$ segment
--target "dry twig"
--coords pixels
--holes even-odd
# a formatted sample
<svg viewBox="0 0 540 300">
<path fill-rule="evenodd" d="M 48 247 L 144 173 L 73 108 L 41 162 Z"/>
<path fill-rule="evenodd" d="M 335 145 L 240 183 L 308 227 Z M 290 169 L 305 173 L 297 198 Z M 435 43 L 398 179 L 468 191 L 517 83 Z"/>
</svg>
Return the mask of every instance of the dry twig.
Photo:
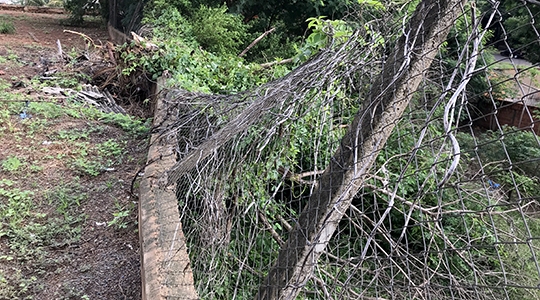
<svg viewBox="0 0 540 300">
<path fill-rule="evenodd" d="M 262 34 L 257 38 L 249 45 L 248 44 L 247 48 L 242 51 L 238 56 L 241 57 L 243 56 L 255 45 L 267 35 L 274 31 L 276 29 L 275 27 L 268 30 Z"/>
</svg>

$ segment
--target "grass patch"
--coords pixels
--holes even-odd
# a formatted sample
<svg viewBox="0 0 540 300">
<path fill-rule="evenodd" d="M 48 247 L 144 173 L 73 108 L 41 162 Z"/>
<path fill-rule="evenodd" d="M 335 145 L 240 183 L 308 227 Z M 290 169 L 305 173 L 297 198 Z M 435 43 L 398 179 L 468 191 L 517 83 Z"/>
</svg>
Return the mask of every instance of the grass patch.
<svg viewBox="0 0 540 300">
<path fill-rule="evenodd" d="M 42 285 L 36 282 L 52 267 L 58 267 L 58 262 L 50 259 L 50 249 L 63 249 L 79 241 L 86 215 L 80 213 L 79 208 L 81 202 L 86 200 L 86 193 L 82 193 L 79 184 L 60 185 L 44 192 L 45 198 L 50 206 L 56 210 L 47 209 L 43 204 L 41 192 L 37 189 L 20 188 L 21 184 L 17 181 L 6 179 L 0 179 L 0 236 L 4 241 L 7 248 L 0 254 L 0 299 L 29 299 L 43 289 Z M 18 158 L 13 156 L 3 162 L 11 168 L 17 165 Z M 28 269 L 33 270 L 29 276 Z M 19 166 L 16 171 L 21 172 Z"/>
<path fill-rule="evenodd" d="M 84 201 L 89 197 L 86 193 L 82 191 L 82 186 L 77 182 L 72 182 L 68 184 L 61 184 L 50 190 L 45 193 L 45 198 L 48 200 L 49 204 L 54 205 L 54 206 L 58 212 L 65 216 L 68 216 L 70 212 L 79 207 L 83 201 Z"/>
<path fill-rule="evenodd" d="M 0 21 L 0 34 L 14 34 L 15 32 L 15 27 L 13 23 L 8 21 Z"/>
</svg>

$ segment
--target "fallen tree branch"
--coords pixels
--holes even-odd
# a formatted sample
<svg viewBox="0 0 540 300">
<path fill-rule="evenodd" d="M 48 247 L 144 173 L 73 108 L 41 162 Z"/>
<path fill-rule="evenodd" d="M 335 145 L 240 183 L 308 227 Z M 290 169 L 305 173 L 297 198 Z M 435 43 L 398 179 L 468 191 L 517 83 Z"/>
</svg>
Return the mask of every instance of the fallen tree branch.
<svg viewBox="0 0 540 300">
<path fill-rule="evenodd" d="M 101 48 L 101 46 L 96 45 L 92 38 L 91 38 L 85 34 L 76 31 L 68 30 L 63 30 L 64 33 L 69 33 L 76 34 L 91 42 L 95 49 L 96 48 Z"/>
<path fill-rule="evenodd" d="M 284 64 L 293 62 L 293 59 L 291 58 L 287 58 L 289 59 L 285 59 L 271 62 L 267 63 L 260 64 L 261 67 L 264 68 L 268 68 L 273 66 L 277 64 L 280 65 L 280 64 Z"/>
<path fill-rule="evenodd" d="M 279 167 L 277 171 L 285 178 L 287 178 L 292 181 L 302 184 L 311 185 L 315 184 L 317 182 L 303 180 L 302 178 L 310 176 L 316 176 L 321 175 L 324 171 L 325 170 L 314 171 L 310 171 L 298 174 L 293 172 L 289 169 L 287 169 L 283 167 Z"/>
<path fill-rule="evenodd" d="M 242 51 L 238 56 L 238 57 L 242 57 L 243 56 L 255 45 L 267 35 L 274 31 L 276 29 L 275 27 L 268 30 L 262 34 L 249 45 L 248 44 L 247 48 Z"/>
</svg>

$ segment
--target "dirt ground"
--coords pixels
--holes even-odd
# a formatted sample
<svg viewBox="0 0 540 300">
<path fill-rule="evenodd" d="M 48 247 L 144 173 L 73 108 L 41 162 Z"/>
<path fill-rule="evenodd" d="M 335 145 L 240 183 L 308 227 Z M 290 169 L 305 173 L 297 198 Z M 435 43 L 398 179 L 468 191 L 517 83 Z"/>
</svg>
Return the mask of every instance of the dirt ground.
<svg viewBox="0 0 540 300">
<path fill-rule="evenodd" d="M 146 141 L 144 137 L 135 138 L 116 126 L 84 117 L 71 117 L 61 113 L 58 117 L 30 118 L 27 123 L 20 120 L 19 115 L 5 115 L 4 131 L 0 131 L 0 161 L 5 162 L 12 158 L 22 161 L 22 167 L 11 171 L 0 166 L 0 181 L 13 182 L 12 191 L 31 191 L 34 196 L 33 210 L 46 220 L 37 221 L 41 227 L 53 224 L 52 218 L 72 219 L 72 228 L 79 230 L 69 239 L 61 234 L 52 237 L 62 242 L 53 243 L 49 241 L 24 244 L 40 251 L 39 255 L 27 249 L 28 256 L 23 257 L 14 245 L 14 238 L 2 231 L 9 225 L 0 223 L 0 289 L 13 288 L 13 299 L 140 299 L 141 295 L 139 245 L 137 227 L 137 197 L 130 191 L 132 180 L 145 162 Z M 24 99 L 62 102 L 44 94 L 28 83 L 37 76 L 42 76 L 46 65 L 51 65 L 57 55 L 57 40 L 61 44 L 64 52 L 83 53 L 87 43 L 80 35 L 64 32 L 65 29 L 81 33 L 89 37 L 98 45 L 106 42 L 107 36 L 106 28 L 100 21 L 88 22 L 86 27 L 71 27 L 60 25 L 66 15 L 36 14 L 0 10 L 0 21 L 6 20 L 15 24 L 16 34 L 0 34 L 0 57 L 5 61 L 0 63 L 0 79 L 12 85 L 6 95 L 18 93 Z M 95 175 L 79 174 L 71 162 L 84 152 L 86 158 L 101 155 L 95 145 L 121 145 L 123 151 L 108 159 L 114 167 Z M 77 199 L 61 212 L 54 199 L 60 199 L 60 188 L 65 188 L 66 199 Z M 123 213 L 120 224 L 109 224 L 117 213 Z M 0 196 L 0 209 L 7 206 Z M 0 213 L 0 221 L 7 219 L 6 214 Z M 34 223 L 25 222 L 20 226 L 29 226 Z M 9 102 L 0 95 L 0 102 Z M 20 287 L 10 287 L 11 281 Z M 7 291 L 0 299 L 7 299 Z M 13 101 L 10 105 L 20 105 Z M 69 232 L 69 226 L 63 232 Z"/>
</svg>

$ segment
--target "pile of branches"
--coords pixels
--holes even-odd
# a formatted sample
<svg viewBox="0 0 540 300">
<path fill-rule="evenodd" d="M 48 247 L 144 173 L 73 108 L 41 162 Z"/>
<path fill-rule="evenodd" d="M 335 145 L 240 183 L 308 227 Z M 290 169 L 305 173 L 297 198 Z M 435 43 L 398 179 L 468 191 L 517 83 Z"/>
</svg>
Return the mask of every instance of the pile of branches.
<svg viewBox="0 0 540 300">
<path fill-rule="evenodd" d="M 148 115 L 142 111 L 148 111 L 143 104 L 153 93 L 154 83 L 143 70 L 137 70 L 127 75 L 123 70 L 127 67 L 122 59 L 123 51 L 135 51 L 146 52 L 154 50 L 143 45 L 141 38 L 134 40 L 130 47 L 125 47 L 117 46 L 108 41 L 104 43 L 100 41 L 96 42 L 88 36 L 79 32 L 68 30 L 64 30 L 64 32 L 81 36 L 86 41 L 84 49 L 80 49 L 76 56 L 72 53 L 68 54 L 63 49 L 61 42 L 57 40 L 57 56 L 60 63 L 55 68 L 51 68 L 50 64 L 44 64 L 42 75 L 45 79 L 61 69 L 69 69 L 71 73 L 87 75 L 81 77 L 83 83 L 95 86 L 101 91 L 107 90 L 121 104 L 139 108 L 143 107 L 143 109 L 136 109 L 139 115 Z"/>
</svg>

